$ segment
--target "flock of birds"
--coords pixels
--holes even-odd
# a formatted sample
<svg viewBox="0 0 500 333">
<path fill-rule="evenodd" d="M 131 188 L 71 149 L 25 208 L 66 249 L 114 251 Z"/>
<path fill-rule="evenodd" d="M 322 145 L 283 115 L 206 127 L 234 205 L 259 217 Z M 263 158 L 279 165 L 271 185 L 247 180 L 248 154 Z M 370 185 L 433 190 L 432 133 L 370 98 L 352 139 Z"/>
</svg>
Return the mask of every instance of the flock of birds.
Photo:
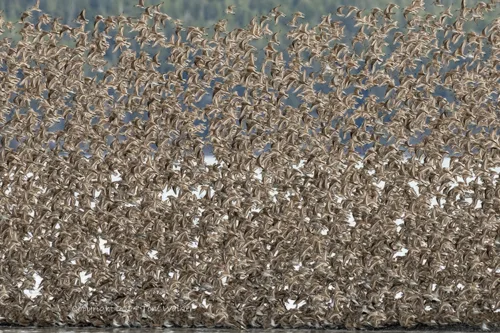
<svg viewBox="0 0 500 333">
<path fill-rule="evenodd" d="M 69 25 L 40 11 L 39 3 L 22 14 L 19 23 L 0 19 L 0 32 L 18 33 L 19 41 L 4 37 L 0 42 L 0 323 L 27 325 L 254 327 L 371 327 L 466 324 L 488 329 L 500 327 L 500 138 L 498 133 L 500 61 L 500 17 L 486 23 L 483 15 L 498 11 L 495 1 L 442 7 L 439 15 L 426 14 L 423 0 L 414 0 L 405 8 L 394 4 L 368 11 L 345 5 L 314 26 L 305 23 L 303 13 L 284 14 L 278 5 L 266 15 L 253 18 L 247 26 L 227 31 L 228 15 L 209 28 L 187 26 L 161 11 L 161 6 L 138 2 L 139 17 L 96 15 L 89 30 L 85 10 Z M 273 29 L 281 20 L 288 20 L 287 46 Z M 25 293 L 35 287 L 34 273 L 42 279 L 36 298 Z M 206 147 L 213 147 L 214 164 L 205 163 Z M 354 24 L 357 34 L 346 36 L 345 24 Z M 112 53 L 118 54 L 114 63 L 105 58 Z M 226 16 L 239 9 L 229 5 Z M 136 116 L 130 122 L 124 119 L 133 112 Z M 65 128 L 53 130 L 62 120 Z"/>
</svg>

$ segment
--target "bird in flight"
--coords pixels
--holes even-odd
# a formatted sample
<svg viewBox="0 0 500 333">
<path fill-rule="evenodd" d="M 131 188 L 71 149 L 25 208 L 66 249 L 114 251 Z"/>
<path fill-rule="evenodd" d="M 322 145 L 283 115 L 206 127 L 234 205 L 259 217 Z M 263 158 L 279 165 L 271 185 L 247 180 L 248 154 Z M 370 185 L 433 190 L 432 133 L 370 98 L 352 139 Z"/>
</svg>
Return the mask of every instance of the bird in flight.
<svg viewBox="0 0 500 333">
<path fill-rule="evenodd" d="M 145 7 L 145 0 L 139 0 L 139 3 L 134 6 L 137 7 L 144 9 Z"/>
<path fill-rule="evenodd" d="M 229 5 L 226 9 L 225 13 L 228 14 L 230 14 L 235 15 L 235 11 L 234 11 L 236 7 L 235 5 Z"/>
</svg>

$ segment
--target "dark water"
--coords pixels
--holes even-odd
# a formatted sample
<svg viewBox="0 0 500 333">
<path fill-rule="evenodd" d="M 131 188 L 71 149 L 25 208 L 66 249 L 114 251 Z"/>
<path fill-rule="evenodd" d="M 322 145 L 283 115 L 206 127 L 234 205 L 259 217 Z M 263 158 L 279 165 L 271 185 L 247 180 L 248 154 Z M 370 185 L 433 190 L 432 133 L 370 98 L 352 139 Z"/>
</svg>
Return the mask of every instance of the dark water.
<svg viewBox="0 0 500 333">
<path fill-rule="evenodd" d="M 0 327 L 0 333 L 133 333 L 137 332 L 152 333 L 161 331 L 165 333 L 229 333 L 240 330 L 228 329 L 210 329 L 174 328 L 90 328 L 32 328 Z M 423 333 L 427 332 L 431 333 L 440 331 L 454 333 L 470 332 L 477 331 L 481 332 L 481 330 L 468 327 L 438 327 L 434 328 L 407 330 L 388 329 L 386 330 L 375 330 L 379 333 L 405 333 L 416 332 Z M 320 333 L 320 332 L 343 333 L 354 332 L 349 330 L 295 329 L 271 329 L 267 330 L 261 329 L 249 329 L 244 332 L 255 333 Z M 497 330 L 492 330 L 489 332 L 500 332 Z"/>
</svg>

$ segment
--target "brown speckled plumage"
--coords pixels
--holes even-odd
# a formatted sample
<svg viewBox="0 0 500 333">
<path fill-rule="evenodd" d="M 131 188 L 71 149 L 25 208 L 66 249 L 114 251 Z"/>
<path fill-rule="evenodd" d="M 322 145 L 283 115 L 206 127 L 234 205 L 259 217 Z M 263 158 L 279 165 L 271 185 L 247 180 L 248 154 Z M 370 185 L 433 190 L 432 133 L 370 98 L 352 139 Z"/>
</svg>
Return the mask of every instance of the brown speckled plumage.
<svg viewBox="0 0 500 333">
<path fill-rule="evenodd" d="M 23 13 L 18 24 L 1 20 L 0 31 L 19 26 L 20 42 L 0 39 L 0 145 L 0 324 L 45 325 L 241 327 L 371 327 L 467 324 L 486 330 L 500 326 L 500 206 L 498 113 L 500 36 L 500 19 L 496 19 L 479 32 L 465 30 L 469 21 L 481 21 L 485 12 L 497 10 L 495 2 L 462 3 L 455 18 L 446 6 L 438 16 L 425 15 L 423 1 L 366 10 L 347 5 L 326 16 L 316 25 L 305 22 L 303 12 L 286 14 L 279 5 L 242 28 L 228 31 L 227 21 L 238 9 L 232 5 L 211 28 L 189 27 L 161 12 L 161 6 L 139 0 L 140 16 L 86 17 L 84 9 L 69 26 L 39 11 L 39 3 Z M 285 50 L 274 26 L 282 19 L 289 28 Z M 351 20 L 359 31 L 351 38 L 345 37 L 344 20 Z M 35 288 L 34 273 L 43 279 L 36 298 L 24 292 Z M 204 164 L 207 145 L 213 147 L 214 165 Z M 107 51 L 118 54 L 115 65 L 105 61 Z M 402 13 L 407 23 L 402 31 L 394 17 Z M 132 111 L 140 115 L 129 122 L 124 116 Z M 51 130 L 63 119 L 64 129 Z M 169 25 L 173 33 L 165 34 L 164 26 Z M 297 305 L 290 310 L 289 299 Z M 137 42 L 140 52 L 131 49 Z"/>
</svg>

